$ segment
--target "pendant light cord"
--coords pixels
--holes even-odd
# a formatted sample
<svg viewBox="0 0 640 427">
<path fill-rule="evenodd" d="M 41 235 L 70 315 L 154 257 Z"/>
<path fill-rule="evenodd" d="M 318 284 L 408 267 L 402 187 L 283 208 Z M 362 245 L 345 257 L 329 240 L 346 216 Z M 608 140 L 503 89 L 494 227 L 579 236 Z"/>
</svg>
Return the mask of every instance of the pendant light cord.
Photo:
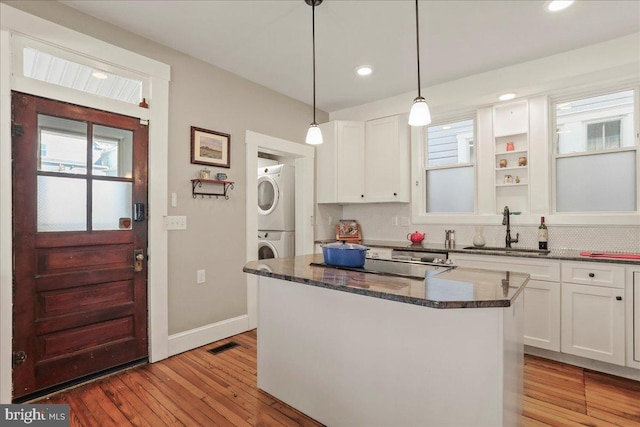
<svg viewBox="0 0 640 427">
<path fill-rule="evenodd" d="M 415 12 L 416 20 L 416 39 L 417 53 L 417 57 L 418 91 L 418 97 L 421 97 L 421 91 L 420 68 L 420 58 L 419 35 L 419 29 L 418 6 L 418 0 L 415 0 L 415 4 L 416 14 Z M 315 87 L 315 82 L 314 84 L 314 89 Z"/>
<path fill-rule="evenodd" d="M 316 1 L 312 0 L 312 34 L 313 56 L 313 123 L 316 124 L 316 75 L 315 40 L 315 9 Z"/>
</svg>

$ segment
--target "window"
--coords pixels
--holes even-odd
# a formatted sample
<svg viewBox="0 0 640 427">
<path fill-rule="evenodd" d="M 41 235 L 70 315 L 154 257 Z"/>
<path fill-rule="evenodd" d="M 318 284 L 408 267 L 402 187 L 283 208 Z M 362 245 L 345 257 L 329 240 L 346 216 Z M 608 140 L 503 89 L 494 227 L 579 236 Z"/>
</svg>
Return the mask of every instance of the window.
<svg viewBox="0 0 640 427">
<path fill-rule="evenodd" d="M 62 58 L 30 47 L 23 47 L 23 72 L 24 76 L 56 85 L 136 105 L 142 101 L 142 81 L 129 78 Z"/>
<path fill-rule="evenodd" d="M 553 163 L 555 168 L 555 211 L 559 213 L 572 212 L 637 212 L 637 146 L 634 136 L 634 90 L 628 90 L 563 102 L 555 103 L 554 108 L 556 133 Z"/>
<path fill-rule="evenodd" d="M 425 178 L 426 204 L 425 208 L 427 213 L 474 213 L 475 161 L 474 133 L 475 123 L 473 119 L 445 123 L 426 127 L 425 158 Z"/>
</svg>

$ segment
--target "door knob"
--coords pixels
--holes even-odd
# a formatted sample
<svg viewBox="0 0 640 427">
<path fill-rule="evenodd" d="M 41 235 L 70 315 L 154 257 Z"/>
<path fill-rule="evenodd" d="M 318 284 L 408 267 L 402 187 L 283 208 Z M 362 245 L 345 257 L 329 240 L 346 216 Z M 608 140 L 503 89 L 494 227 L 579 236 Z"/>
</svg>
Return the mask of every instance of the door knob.
<svg viewBox="0 0 640 427">
<path fill-rule="evenodd" d="M 134 251 L 134 272 L 139 272 L 143 270 L 143 262 L 145 258 L 144 254 L 143 249 L 137 249 L 135 250 Z"/>
</svg>

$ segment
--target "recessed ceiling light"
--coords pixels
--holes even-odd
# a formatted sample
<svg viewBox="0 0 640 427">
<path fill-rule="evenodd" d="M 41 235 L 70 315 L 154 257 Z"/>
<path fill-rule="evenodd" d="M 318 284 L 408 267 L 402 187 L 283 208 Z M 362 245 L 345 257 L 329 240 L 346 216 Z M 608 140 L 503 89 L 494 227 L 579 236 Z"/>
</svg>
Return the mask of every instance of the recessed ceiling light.
<svg viewBox="0 0 640 427">
<path fill-rule="evenodd" d="M 499 100 L 504 101 L 514 99 L 516 95 L 513 93 L 507 93 L 499 96 Z"/>
<path fill-rule="evenodd" d="M 568 110 L 572 108 L 570 101 L 565 103 L 559 104 L 557 106 L 558 109 L 563 110 Z"/>
<path fill-rule="evenodd" d="M 103 72 L 98 71 L 94 71 L 92 74 L 92 76 L 98 79 L 104 80 L 108 78 L 108 75 Z"/>
<path fill-rule="evenodd" d="M 442 127 L 443 130 L 447 130 L 451 129 L 451 126 L 447 125 L 443 126 Z"/>
<path fill-rule="evenodd" d="M 356 68 L 355 71 L 359 76 L 367 76 L 372 74 L 373 72 L 373 67 L 372 67 L 368 65 L 363 65 Z"/>
<path fill-rule="evenodd" d="M 567 8 L 573 3 L 574 3 L 574 0 L 550 0 L 545 3 L 545 9 L 551 12 L 554 12 L 563 10 Z"/>
</svg>

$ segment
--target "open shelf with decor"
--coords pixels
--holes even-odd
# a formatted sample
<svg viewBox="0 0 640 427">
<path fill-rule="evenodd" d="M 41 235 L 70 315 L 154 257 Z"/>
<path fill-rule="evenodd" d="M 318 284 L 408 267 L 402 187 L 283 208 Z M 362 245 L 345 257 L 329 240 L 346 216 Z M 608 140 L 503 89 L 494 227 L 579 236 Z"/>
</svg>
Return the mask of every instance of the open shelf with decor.
<svg viewBox="0 0 640 427">
<path fill-rule="evenodd" d="M 210 197 L 214 196 L 217 198 L 221 196 L 225 198 L 225 201 L 229 199 L 228 191 L 234 188 L 234 181 L 220 180 L 203 179 L 197 178 L 199 179 L 192 179 L 192 196 L 195 200 L 199 194 L 203 198 L 206 196 Z M 212 191 L 196 191 L 196 189 L 204 188 L 205 184 L 208 187 L 212 188 Z"/>
<path fill-rule="evenodd" d="M 504 206 L 508 206 L 512 211 L 529 212 L 529 170 L 528 166 L 529 160 L 529 120 L 528 105 L 527 100 L 498 105 L 493 108 L 494 162 L 495 175 L 494 179 L 496 208 L 496 212 L 502 212 Z"/>
</svg>

